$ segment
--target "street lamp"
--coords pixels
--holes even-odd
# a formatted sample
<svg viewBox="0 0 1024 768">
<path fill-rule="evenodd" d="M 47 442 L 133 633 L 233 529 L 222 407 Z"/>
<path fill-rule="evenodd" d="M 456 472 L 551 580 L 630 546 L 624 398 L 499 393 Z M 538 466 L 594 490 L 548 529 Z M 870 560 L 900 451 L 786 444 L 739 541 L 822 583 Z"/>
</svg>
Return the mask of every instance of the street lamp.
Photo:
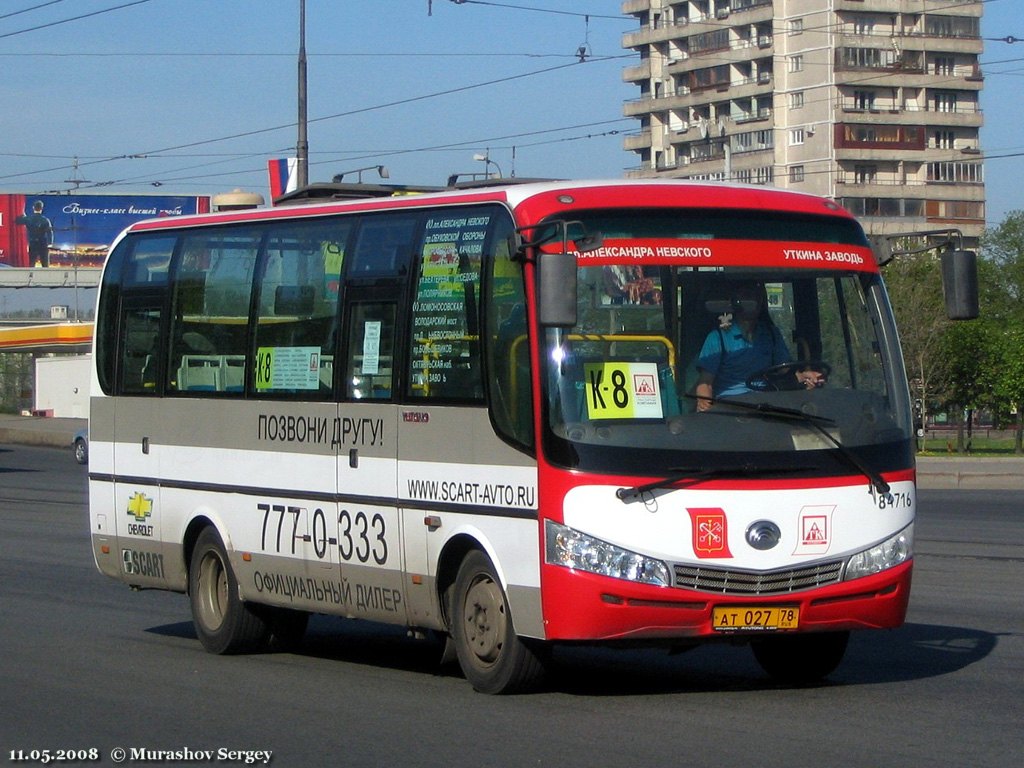
<svg viewBox="0 0 1024 768">
<path fill-rule="evenodd" d="M 357 182 L 362 183 L 361 173 L 365 171 L 376 170 L 381 179 L 389 179 L 390 175 L 388 169 L 383 165 L 375 165 L 347 171 L 334 175 L 332 181 L 335 183 L 341 183 L 344 176 L 353 173 L 357 173 Z"/>
<path fill-rule="evenodd" d="M 473 156 L 473 160 L 480 161 L 485 163 L 485 174 L 489 177 L 491 176 L 487 171 L 490 165 L 494 165 L 498 170 L 497 178 L 502 178 L 503 175 L 499 165 L 489 157 L 489 148 L 486 153 L 475 153 Z"/>
</svg>

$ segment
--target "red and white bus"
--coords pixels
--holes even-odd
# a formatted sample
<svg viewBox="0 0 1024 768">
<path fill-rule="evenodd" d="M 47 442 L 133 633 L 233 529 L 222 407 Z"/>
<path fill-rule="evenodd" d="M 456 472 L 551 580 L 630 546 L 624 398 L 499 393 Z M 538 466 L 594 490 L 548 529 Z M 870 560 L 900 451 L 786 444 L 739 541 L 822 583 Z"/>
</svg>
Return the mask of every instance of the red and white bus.
<svg viewBox="0 0 1024 768">
<path fill-rule="evenodd" d="M 91 408 L 90 500 L 92 545 L 99 570 L 129 585 L 188 593 L 198 639 L 217 654 L 299 643 L 311 612 L 396 624 L 446 637 L 469 681 L 481 692 L 511 692 L 536 684 L 556 642 L 655 643 L 679 647 L 715 640 L 749 643 L 767 673 L 790 682 L 819 679 L 840 664 L 850 630 L 897 627 L 904 621 L 910 591 L 916 498 L 911 405 L 895 328 L 875 258 L 857 221 L 828 199 L 761 188 L 676 182 L 587 182 L 531 184 L 184 217 L 133 224 L 112 247 L 99 295 Z M 771 339 L 772 356 L 722 390 L 697 397 L 712 368 L 722 375 L 753 307 Z"/>
</svg>

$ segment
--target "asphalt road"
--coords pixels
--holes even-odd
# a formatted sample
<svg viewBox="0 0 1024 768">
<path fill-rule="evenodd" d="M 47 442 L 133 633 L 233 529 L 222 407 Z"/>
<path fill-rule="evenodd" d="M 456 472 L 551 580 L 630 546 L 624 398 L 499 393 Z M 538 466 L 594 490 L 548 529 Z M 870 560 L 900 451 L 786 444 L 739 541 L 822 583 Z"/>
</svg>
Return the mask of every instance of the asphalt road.
<svg viewBox="0 0 1024 768">
<path fill-rule="evenodd" d="M 303 653 L 220 657 L 204 654 L 194 636 L 185 597 L 161 592 L 135 592 L 95 572 L 87 540 L 86 469 L 74 464 L 69 450 L 0 445 L 0 756 L 11 765 L 39 750 L 96 750 L 97 759 L 72 764 L 113 765 L 111 750 L 131 750 L 213 752 L 213 758 L 154 760 L 161 765 L 243 765 L 257 750 L 271 750 L 274 766 L 602 766 L 1004 766 L 1016 764 L 1024 749 L 1024 613 L 1021 609 L 1024 515 L 1014 491 L 921 491 L 914 590 L 908 624 L 898 631 L 855 634 L 844 662 L 826 685 L 787 689 L 768 683 L 746 648 L 707 646 L 676 657 L 650 650 L 563 649 L 556 653 L 557 673 L 546 691 L 516 698 L 477 695 L 462 678 L 436 669 L 436 646 L 407 639 L 402 631 L 361 623 L 317 617 Z"/>
</svg>

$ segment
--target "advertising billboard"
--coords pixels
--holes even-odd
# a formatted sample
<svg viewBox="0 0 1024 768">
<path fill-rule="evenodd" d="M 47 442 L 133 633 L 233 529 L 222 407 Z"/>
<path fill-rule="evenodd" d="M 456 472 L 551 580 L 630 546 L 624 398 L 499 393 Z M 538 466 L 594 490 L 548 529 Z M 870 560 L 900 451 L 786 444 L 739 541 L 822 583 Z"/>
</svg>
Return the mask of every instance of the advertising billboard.
<svg viewBox="0 0 1024 768">
<path fill-rule="evenodd" d="M 143 219 L 204 213 L 210 211 L 210 196 L 104 195 L 67 193 L 38 195 L 0 194 L 0 264 L 15 267 L 46 267 L 101 266 L 109 246 L 124 227 Z"/>
</svg>

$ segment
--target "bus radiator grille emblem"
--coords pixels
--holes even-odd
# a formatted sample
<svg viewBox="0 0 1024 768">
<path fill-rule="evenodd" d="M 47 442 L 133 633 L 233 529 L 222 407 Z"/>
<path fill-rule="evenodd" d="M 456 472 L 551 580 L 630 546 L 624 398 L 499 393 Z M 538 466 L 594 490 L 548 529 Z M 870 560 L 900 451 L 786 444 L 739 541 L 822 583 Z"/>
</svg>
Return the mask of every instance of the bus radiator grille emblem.
<svg viewBox="0 0 1024 768">
<path fill-rule="evenodd" d="M 776 546 L 781 541 L 781 530 L 775 523 L 765 520 L 753 522 L 746 530 L 746 540 L 751 547 L 757 550 L 768 550 Z"/>
</svg>

